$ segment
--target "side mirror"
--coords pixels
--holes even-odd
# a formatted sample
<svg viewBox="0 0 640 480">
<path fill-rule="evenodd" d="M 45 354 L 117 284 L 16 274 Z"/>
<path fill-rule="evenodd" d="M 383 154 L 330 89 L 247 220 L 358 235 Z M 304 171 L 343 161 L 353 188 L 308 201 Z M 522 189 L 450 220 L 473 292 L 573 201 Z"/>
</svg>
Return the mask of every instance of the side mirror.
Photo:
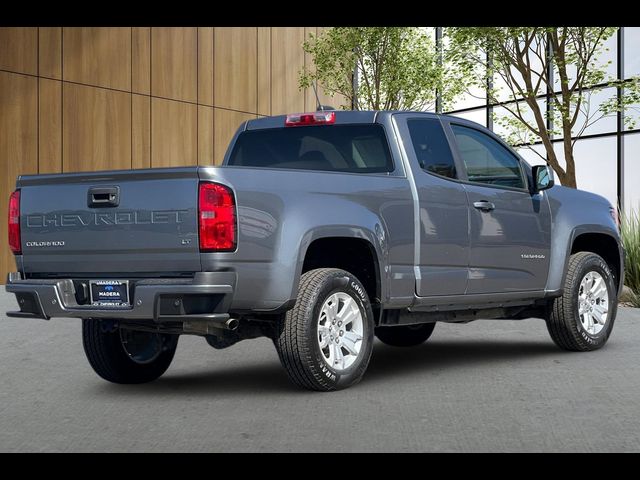
<svg viewBox="0 0 640 480">
<path fill-rule="evenodd" d="M 532 174 L 534 181 L 534 189 L 535 193 L 551 188 L 555 184 L 553 170 L 547 165 L 537 165 L 532 168 Z"/>
</svg>

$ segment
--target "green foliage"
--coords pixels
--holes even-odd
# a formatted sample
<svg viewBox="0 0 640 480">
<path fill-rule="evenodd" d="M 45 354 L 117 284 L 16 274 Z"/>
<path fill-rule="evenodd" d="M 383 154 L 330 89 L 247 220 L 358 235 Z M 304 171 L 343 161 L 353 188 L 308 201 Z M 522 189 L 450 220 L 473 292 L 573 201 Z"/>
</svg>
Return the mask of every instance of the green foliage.
<svg viewBox="0 0 640 480">
<path fill-rule="evenodd" d="M 622 97 L 613 96 L 598 105 L 593 105 L 592 99 L 605 88 L 622 86 L 618 80 L 607 77 L 607 67 L 610 62 L 602 62 L 606 40 L 616 33 L 618 27 L 455 27 L 446 30 L 451 40 L 446 59 L 468 72 L 476 85 L 484 87 L 489 83 L 493 86 L 486 91 L 491 102 L 512 101 L 503 106 L 506 114 L 496 116 L 495 122 L 508 130 L 507 140 L 516 145 L 527 145 L 539 140 L 544 145 L 547 159 L 564 185 L 576 187 L 576 182 L 573 149 L 577 138 L 584 134 L 587 128 L 602 119 L 633 107 L 640 99 L 640 91 L 637 79 L 625 83 Z M 555 137 L 563 137 L 565 166 L 560 165 L 551 140 Z M 551 90 L 550 109 L 543 108 L 537 100 Z M 630 127 L 634 122 L 633 117 L 626 115 L 625 120 Z M 521 102 L 512 102 L 517 98 L 523 98 Z"/>
<path fill-rule="evenodd" d="M 313 65 L 302 70 L 300 76 L 300 88 L 309 88 L 317 81 L 331 97 L 341 93 L 349 103 L 340 107 L 351 108 L 351 102 L 356 110 L 422 110 L 435 108 L 436 90 L 441 90 L 444 104 L 464 90 L 463 77 L 453 68 L 438 61 L 439 52 L 434 41 L 423 27 L 337 27 L 326 30 L 318 37 L 312 34 L 302 47 L 313 58 Z M 357 75 L 358 90 L 355 96 L 353 90 L 353 75 L 355 71 Z"/>
<path fill-rule="evenodd" d="M 640 307 L 640 215 L 633 211 L 621 218 L 621 235 L 623 244 L 626 251 L 625 264 L 625 284 L 632 290 L 633 294 L 631 301 L 634 307 Z"/>
</svg>

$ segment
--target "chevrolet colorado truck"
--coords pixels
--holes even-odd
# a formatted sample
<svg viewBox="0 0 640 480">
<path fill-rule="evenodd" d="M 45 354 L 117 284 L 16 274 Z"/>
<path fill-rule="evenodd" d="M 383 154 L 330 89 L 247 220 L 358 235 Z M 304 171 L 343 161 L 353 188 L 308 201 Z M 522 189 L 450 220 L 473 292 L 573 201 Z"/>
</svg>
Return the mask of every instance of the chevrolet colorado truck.
<svg viewBox="0 0 640 480">
<path fill-rule="evenodd" d="M 615 208 L 599 195 L 555 185 L 548 165 L 530 166 L 496 135 L 475 123 L 451 116 L 412 112 L 322 111 L 249 120 L 238 129 L 220 166 L 209 166 L 20 176 L 10 200 L 8 232 L 18 271 L 8 274 L 6 290 L 16 295 L 19 311 L 6 312 L 9 317 L 49 319 L 53 317 L 81 318 L 85 354 L 96 373 L 112 383 L 141 383 L 155 380 L 169 368 L 181 334 L 201 335 L 215 349 L 227 348 L 238 341 L 263 336 L 271 338 L 290 379 L 300 387 L 326 392 L 351 386 L 361 379 L 371 358 L 374 335 L 385 344 L 401 347 L 419 345 L 430 337 L 437 322 L 465 323 L 477 319 L 544 319 L 552 339 L 562 350 L 589 351 L 603 347 L 611 333 L 623 279 L 623 256 Z"/>
</svg>

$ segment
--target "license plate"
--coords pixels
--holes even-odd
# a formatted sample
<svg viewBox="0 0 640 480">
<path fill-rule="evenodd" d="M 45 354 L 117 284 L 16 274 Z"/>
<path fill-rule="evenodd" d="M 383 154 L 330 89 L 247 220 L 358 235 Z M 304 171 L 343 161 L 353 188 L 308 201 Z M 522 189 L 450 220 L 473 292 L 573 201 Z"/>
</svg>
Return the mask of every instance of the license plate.
<svg viewBox="0 0 640 480">
<path fill-rule="evenodd" d="M 90 297 L 92 306 L 109 307 L 118 307 L 129 306 L 129 300 L 128 281 L 124 280 L 90 280 Z"/>
</svg>

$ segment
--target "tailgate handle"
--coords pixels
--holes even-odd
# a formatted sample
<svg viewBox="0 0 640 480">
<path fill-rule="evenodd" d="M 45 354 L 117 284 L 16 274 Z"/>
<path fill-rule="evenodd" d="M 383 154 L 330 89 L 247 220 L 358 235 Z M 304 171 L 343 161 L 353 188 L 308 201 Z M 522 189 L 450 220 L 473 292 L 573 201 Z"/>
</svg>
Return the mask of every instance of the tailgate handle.
<svg viewBox="0 0 640 480">
<path fill-rule="evenodd" d="M 110 186 L 108 187 L 93 187 L 88 190 L 88 208 L 115 207 L 119 205 L 119 186 Z"/>
</svg>

